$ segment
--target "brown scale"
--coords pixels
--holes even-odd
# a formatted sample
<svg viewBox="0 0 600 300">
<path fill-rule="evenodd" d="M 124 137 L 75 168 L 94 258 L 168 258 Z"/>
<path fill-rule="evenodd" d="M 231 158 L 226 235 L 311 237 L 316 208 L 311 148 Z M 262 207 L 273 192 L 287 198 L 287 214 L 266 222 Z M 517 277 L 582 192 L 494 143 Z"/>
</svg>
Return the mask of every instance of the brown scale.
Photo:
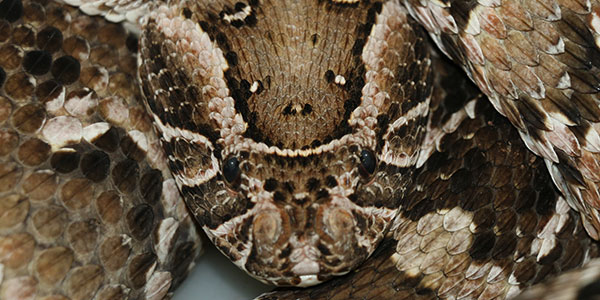
<svg viewBox="0 0 600 300">
<path fill-rule="evenodd" d="M 201 241 L 181 201 L 169 205 L 163 195 L 163 183 L 171 178 L 161 164 L 157 165 L 145 157 L 158 141 L 152 132 L 149 120 L 138 103 L 139 91 L 133 83 L 136 56 L 125 46 L 131 38 L 121 26 L 107 23 L 103 19 L 89 17 L 73 8 L 55 3 L 10 1 L 0 3 L 0 127 L 0 267 L 0 299 L 34 299 L 59 300 L 145 298 L 147 293 L 153 294 L 152 299 L 166 298 L 186 275 L 191 263 L 200 251 Z M 82 136 L 81 127 L 106 124 L 108 130 L 100 130 L 87 140 Z M 144 150 L 128 132 L 138 130 L 152 147 Z M 75 141 L 63 143 L 55 138 L 54 129 L 75 136 Z M 48 126 L 62 117 L 77 129 L 73 131 L 68 127 L 55 129 Z M 166 226 L 179 226 L 171 236 Z"/>
<path fill-rule="evenodd" d="M 464 121 L 456 131 L 442 138 L 441 152 L 434 154 L 415 175 L 415 180 L 408 188 L 411 192 L 402 201 L 402 209 L 394 227 L 371 258 L 352 273 L 311 288 L 289 291 L 280 291 L 264 295 L 259 299 L 450 299 L 462 297 L 473 299 L 503 299 L 558 273 L 581 266 L 587 259 L 599 256 L 598 246 L 588 238 L 577 213 L 570 210 L 550 180 L 543 161 L 525 148 L 514 128 L 482 98 L 476 105 L 476 119 Z M 565 223 L 559 228 L 549 225 L 556 233 L 555 245 L 538 258 L 543 229 L 559 215 Z M 445 105 L 459 99 L 444 98 L 433 114 L 442 118 L 457 109 Z M 525 299 L 536 299 L 544 292 L 537 289 L 534 297 Z M 454 78 L 448 78 L 449 82 L 461 83 Z M 555 205 L 562 201 L 560 212 Z M 587 272 L 596 272 L 591 267 Z M 451 92 L 447 97 L 456 96 Z"/>
<path fill-rule="evenodd" d="M 586 230 L 595 239 L 600 238 L 600 195 L 598 171 L 600 140 L 598 133 L 600 90 L 600 47 L 599 43 L 600 29 L 594 22 L 600 17 L 600 2 L 596 0 L 591 1 L 569 0 L 541 0 L 519 1 L 508 0 L 499 5 L 484 5 L 471 0 L 468 6 L 461 2 L 449 3 L 445 8 L 426 1 L 407 1 L 407 5 L 412 6 L 415 17 L 431 32 L 436 36 L 441 49 L 463 67 L 468 74 L 492 101 L 496 109 L 509 119 L 512 125 L 517 127 L 531 150 L 548 160 L 553 179 L 574 210 L 581 213 Z M 427 14 L 435 14 L 436 21 L 432 23 L 427 22 Z M 453 20 L 457 26 L 450 26 Z"/>
</svg>

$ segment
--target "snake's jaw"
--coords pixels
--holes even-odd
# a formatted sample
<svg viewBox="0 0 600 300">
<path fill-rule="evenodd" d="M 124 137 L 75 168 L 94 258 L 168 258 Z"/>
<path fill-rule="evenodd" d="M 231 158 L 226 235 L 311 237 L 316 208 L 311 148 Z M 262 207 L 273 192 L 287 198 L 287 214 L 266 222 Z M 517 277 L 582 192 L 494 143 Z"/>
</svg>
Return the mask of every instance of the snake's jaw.
<svg viewBox="0 0 600 300">
<path fill-rule="evenodd" d="M 237 190 L 235 196 L 229 192 L 216 192 L 213 197 L 204 192 L 204 198 L 198 201 L 187 201 L 197 208 L 195 214 L 209 237 L 218 248 L 239 267 L 261 281 L 281 286 L 312 286 L 333 277 L 345 274 L 358 266 L 375 250 L 398 210 L 392 204 L 388 207 L 377 205 L 381 203 L 394 203 L 395 193 L 385 193 L 384 185 L 390 185 L 382 179 L 394 177 L 385 175 L 380 171 L 368 178 L 361 178 L 360 147 L 343 145 L 330 149 L 319 156 L 296 157 L 279 156 L 274 153 L 265 153 L 257 150 L 240 153 L 240 175 L 235 184 L 214 185 Z M 236 205 L 243 206 L 246 210 L 235 210 Z M 188 200 L 194 195 L 185 195 Z"/>
</svg>

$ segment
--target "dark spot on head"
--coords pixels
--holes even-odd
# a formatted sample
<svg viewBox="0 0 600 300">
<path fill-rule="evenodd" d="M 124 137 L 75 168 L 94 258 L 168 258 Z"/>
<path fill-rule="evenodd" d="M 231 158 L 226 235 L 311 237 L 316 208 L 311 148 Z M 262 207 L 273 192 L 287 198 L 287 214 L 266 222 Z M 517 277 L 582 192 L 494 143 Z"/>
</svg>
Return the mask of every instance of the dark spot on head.
<svg viewBox="0 0 600 300">
<path fill-rule="evenodd" d="M 219 32 L 216 36 L 216 41 L 219 46 L 224 50 L 228 50 L 230 48 L 229 45 L 226 35 L 222 32 Z"/>
<path fill-rule="evenodd" d="M 366 22 L 371 24 L 375 22 L 376 16 L 381 12 L 382 8 L 382 3 L 380 2 L 375 2 L 368 10 L 367 14 L 367 18 Z"/>
<path fill-rule="evenodd" d="M 296 203 L 301 206 L 304 206 L 310 199 L 308 197 L 304 197 L 299 199 L 295 198 L 294 197 L 295 203 Z"/>
<path fill-rule="evenodd" d="M 247 5 L 245 3 L 241 2 L 237 2 L 234 6 L 234 10 L 237 12 L 243 11 L 244 9 Z"/>
<path fill-rule="evenodd" d="M 278 182 L 276 179 L 272 178 L 268 178 L 265 182 L 264 188 L 266 191 L 271 192 L 275 190 L 277 188 Z"/>
<path fill-rule="evenodd" d="M 256 83 L 257 81 L 258 86 L 256 91 L 254 92 L 258 95 L 262 93 L 261 92 L 264 90 L 264 86 L 261 80 L 257 80 Z"/>
<path fill-rule="evenodd" d="M 286 189 L 289 193 L 293 193 L 295 189 L 293 182 L 289 181 L 287 181 L 284 184 L 285 191 Z"/>
<path fill-rule="evenodd" d="M 226 53 L 225 57 L 227 61 L 231 68 L 237 66 L 238 62 L 238 57 L 236 53 L 232 51 Z"/>
<path fill-rule="evenodd" d="M 315 148 L 321 145 L 322 144 L 320 140 L 316 139 L 312 141 L 310 146 L 313 148 Z"/>
<path fill-rule="evenodd" d="M 331 175 L 329 175 L 325 178 L 325 182 L 326 186 L 327 186 L 331 188 L 335 187 L 339 184 L 338 183 L 335 177 Z"/>
<path fill-rule="evenodd" d="M 192 14 L 191 10 L 190 9 L 186 7 L 187 8 L 184 8 L 182 12 L 183 12 L 184 17 L 187 19 L 191 18 Z"/>
<path fill-rule="evenodd" d="M 253 27 L 254 26 L 257 24 L 257 19 L 253 12 L 251 14 L 247 16 L 244 20 L 247 26 Z"/>
<path fill-rule="evenodd" d="M 326 81 L 330 83 L 334 81 L 335 77 L 335 75 L 333 71 L 331 70 L 327 70 L 325 73 L 325 77 Z"/>
<path fill-rule="evenodd" d="M 282 113 L 284 115 L 295 115 L 296 113 L 296 112 L 293 108 L 292 110 L 292 105 L 290 102 L 284 109 Z"/>
<path fill-rule="evenodd" d="M 203 31 L 207 33 L 213 32 L 212 31 L 212 27 L 210 26 L 208 22 L 204 21 L 199 21 L 198 25 L 199 24 L 202 30 Z M 191 12 L 189 13 L 191 14 Z M 189 16 L 191 17 L 191 15 Z"/>
<path fill-rule="evenodd" d="M 237 28 L 239 28 L 243 26 L 244 24 L 245 23 L 241 20 L 236 20 L 238 19 L 231 21 L 231 25 Z"/>
<path fill-rule="evenodd" d="M 108 175 L 110 167 L 110 158 L 104 151 L 95 150 L 85 154 L 81 160 L 80 164 L 80 168 L 84 176 L 90 180 L 94 182 L 99 182 L 105 179 Z"/>
<path fill-rule="evenodd" d="M 306 187 L 308 191 L 314 191 L 318 188 L 320 184 L 319 180 L 313 177 L 309 178 L 306 184 Z"/>
<path fill-rule="evenodd" d="M 301 112 L 303 116 L 304 115 L 305 116 L 311 113 L 312 111 L 312 107 L 309 103 L 305 104 Z"/>
<path fill-rule="evenodd" d="M 60 173 L 68 173 L 76 169 L 79 163 L 80 156 L 79 152 L 75 151 L 71 152 L 72 151 L 58 151 L 53 154 L 51 158 L 51 165 L 53 169 Z"/>
<path fill-rule="evenodd" d="M 249 82 L 245 79 L 242 79 L 239 83 L 239 88 L 243 90 L 249 90 L 251 86 Z M 230 88 L 236 88 L 237 90 L 237 80 L 233 79 L 231 80 L 236 82 L 236 86 Z"/>
<path fill-rule="evenodd" d="M 313 45 L 317 45 L 316 44 L 318 41 L 318 36 L 316 33 L 311 36 L 311 41 Z"/>
<path fill-rule="evenodd" d="M 486 259 L 490 254 L 490 252 L 493 248 L 495 244 L 496 239 L 495 235 L 491 232 L 483 232 L 479 234 L 476 234 L 475 239 L 469 251 L 471 257 L 476 260 Z"/>
<path fill-rule="evenodd" d="M 279 202 L 284 202 L 286 199 L 285 195 L 279 191 L 276 191 L 273 195 L 273 197 L 274 201 Z"/>
<path fill-rule="evenodd" d="M 331 197 L 330 196 L 329 192 L 325 189 L 320 189 L 316 194 L 316 199 L 319 200 L 327 200 Z"/>
</svg>

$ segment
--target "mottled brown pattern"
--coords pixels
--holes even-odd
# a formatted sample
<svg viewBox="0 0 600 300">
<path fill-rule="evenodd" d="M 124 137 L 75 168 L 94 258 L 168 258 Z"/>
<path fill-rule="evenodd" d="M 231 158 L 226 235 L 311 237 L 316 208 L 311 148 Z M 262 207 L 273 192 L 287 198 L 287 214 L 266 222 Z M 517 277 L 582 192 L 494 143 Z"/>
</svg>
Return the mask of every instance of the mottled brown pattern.
<svg viewBox="0 0 600 300">
<path fill-rule="evenodd" d="M 173 190 L 175 185 L 166 168 L 168 163 L 192 209 L 205 228 L 214 229 L 229 221 L 233 226 L 215 240 L 218 247 L 246 270 L 279 284 L 299 284 L 290 263 L 295 254 L 292 243 L 309 238 L 314 227 L 321 262 L 319 280 L 348 271 L 373 250 L 359 247 L 350 233 L 356 230 L 373 242 L 385 235 L 388 220 L 375 218 L 358 210 L 326 210 L 319 206 L 339 195 L 339 187 L 356 178 L 360 187 L 347 199 L 362 208 L 401 210 L 379 248 L 367 262 L 350 274 L 309 289 L 276 291 L 261 298 L 372 299 L 498 299 L 514 296 L 522 290 L 598 256 L 597 244 L 589 239 L 584 230 L 597 238 L 598 176 L 598 58 L 600 39 L 600 8 L 596 0 L 466 1 L 403 1 L 412 15 L 422 23 L 445 53 L 460 63 L 495 106 L 517 129 L 513 129 L 462 76 L 434 57 L 414 20 L 405 17 L 399 1 L 309 1 L 300 4 L 289 1 L 225 1 L 173 1 L 172 12 L 160 8 L 143 30 L 141 56 L 141 79 L 149 110 L 157 116 L 151 121 L 141 108 L 136 76 L 137 39 L 121 26 L 86 16 L 72 8 L 45 1 L 4 0 L 0 2 L 0 299 L 74 299 L 169 298 L 199 252 L 199 241 L 185 208 Z M 541 284 L 520 296 L 524 299 L 540 299 L 544 294 L 585 299 L 598 295 L 597 259 L 584 269 Z M 113 21 L 139 21 L 153 2 L 70 0 L 72 4 Z M 191 59 L 178 43 L 199 27 L 218 48 Z M 336 153 L 277 151 L 265 145 L 307 150 L 362 129 L 356 144 L 335 145 Z M 373 26 L 390 2 L 396 9 L 380 44 L 368 44 L 367 35 L 385 32 Z M 378 163 L 369 176 L 361 148 L 373 151 Z M 242 173 L 227 180 L 223 165 L 235 158 Z M 162 132 L 168 159 L 160 152 L 150 121 Z M 161 21 L 186 19 L 200 24 L 180 33 L 182 22 L 167 26 Z M 255 199 L 266 194 L 276 209 L 256 206 Z M 356 108 L 370 100 L 376 102 L 377 115 Z M 248 151 L 248 138 L 267 144 Z M 232 104 L 212 100 L 231 95 Z M 377 89 L 362 87 L 375 81 Z M 213 70 L 196 68 L 207 63 Z M 370 57 L 360 51 L 379 53 Z"/>
<path fill-rule="evenodd" d="M 581 213 L 587 231 L 594 239 L 599 239 L 600 221 L 599 165 L 600 137 L 598 133 L 600 84 L 600 4 L 598 0 L 587 1 L 572 0 L 486 1 L 464 1 L 449 2 L 442 5 L 433 1 L 421 1 L 405 0 L 405 4 L 411 8 L 411 13 L 431 33 L 440 49 L 463 67 L 469 76 L 489 98 L 495 108 L 515 126 L 529 149 L 547 161 L 550 174 L 572 208 Z"/>
<path fill-rule="evenodd" d="M 391 231 L 371 258 L 352 273 L 315 287 L 299 290 L 283 290 L 265 294 L 261 299 L 503 299 L 562 271 L 578 267 L 599 254 L 597 245 L 588 238 L 577 213 L 572 211 L 549 179 L 543 160 L 529 152 L 507 120 L 497 114 L 484 98 L 477 102 L 475 119 L 464 121 L 456 131 L 443 138 L 440 152 L 433 155 L 415 175 L 409 194 L 402 201 L 402 209 Z M 436 111 L 441 118 L 454 110 L 450 107 L 444 107 L 443 103 L 462 102 L 454 94 L 446 95 Z M 449 77 L 441 82 L 461 84 L 456 78 Z M 545 243 L 552 244 L 551 250 L 543 249 Z"/>
<path fill-rule="evenodd" d="M 163 196 L 163 189 L 174 185 L 164 184 L 173 180 L 162 162 L 147 159 L 157 148 L 157 140 L 139 102 L 138 86 L 134 84 L 135 54 L 126 48 L 126 40 L 133 38 L 120 25 L 110 24 L 101 19 L 88 17 L 74 8 L 52 2 L 10 1 L 12 20 L 3 15 L 7 1 L 0 3 L 0 47 L 3 51 L 0 70 L 0 300 L 27 299 L 81 300 L 94 299 L 162 299 L 168 297 L 186 275 L 192 261 L 200 252 L 201 242 L 182 202 L 170 203 Z M 179 257 L 163 256 L 164 251 L 178 253 Z M 95 49 L 105 49 L 104 54 L 97 57 Z M 91 31 L 90 26 L 97 30 L 91 35 L 81 35 Z"/>
<path fill-rule="evenodd" d="M 192 213 L 218 248 L 240 267 L 261 280 L 279 285 L 312 285 L 331 277 L 349 272 L 372 252 L 391 223 L 411 171 L 406 169 L 415 164 L 420 144 L 424 138 L 432 76 L 430 52 L 424 36 L 397 1 L 347 4 L 314 1 L 303 5 L 292 1 L 236 3 L 182 1 L 159 7 L 149 18 L 140 40 L 141 60 L 139 71 L 146 103 L 158 131 L 172 171 Z M 292 17 L 289 31 L 276 16 Z M 172 28 L 165 24 L 181 24 Z"/>
</svg>

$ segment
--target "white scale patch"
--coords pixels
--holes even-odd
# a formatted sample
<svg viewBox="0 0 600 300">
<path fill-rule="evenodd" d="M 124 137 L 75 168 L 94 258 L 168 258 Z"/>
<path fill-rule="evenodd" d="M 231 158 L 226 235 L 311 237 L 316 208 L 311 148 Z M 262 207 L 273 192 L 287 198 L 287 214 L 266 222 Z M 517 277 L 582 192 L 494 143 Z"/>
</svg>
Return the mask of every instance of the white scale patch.
<svg viewBox="0 0 600 300">
<path fill-rule="evenodd" d="M 226 22 L 230 23 L 237 20 L 238 21 L 243 21 L 249 16 L 252 14 L 252 8 L 248 5 L 246 5 L 242 10 L 237 12 L 233 14 L 224 14 L 223 16 L 223 20 L 227 21 Z"/>
<path fill-rule="evenodd" d="M 174 218 L 170 217 L 161 221 L 155 234 L 156 234 L 157 241 L 155 243 L 155 249 L 158 259 L 161 264 L 168 264 L 167 258 L 170 253 L 170 249 L 176 232 L 179 227 L 179 223 Z"/>
<path fill-rule="evenodd" d="M 145 293 L 145 299 L 150 300 L 159 300 L 164 299 L 168 292 L 171 286 L 172 280 L 172 276 L 170 272 L 154 272 L 146 284 L 145 289 L 144 287 Z"/>
<path fill-rule="evenodd" d="M 93 141 L 101 136 L 105 133 L 110 129 L 110 124 L 109 124 L 105 122 L 99 122 L 86 126 L 83 130 L 83 138 L 89 143 L 93 143 Z"/>
<path fill-rule="evenodd" d="M 47 121 L 42 130 L 43 137 L 51 146 L 55 150 L 59 149 L 69 144 L 79 143 L 83 134 L 83 128 L 81 122 L 76 118 L 68 116 L 58 116 Z"/>
<path fill-rule="evenodd" d="M 140 149 L 145 152 L 147 152 L 149 148 L 148 147 L 148 142 L 145 134 L 137 130 L 132 130 L 127 133 L 128 135 L 137 146 Z"/>
</svg>

